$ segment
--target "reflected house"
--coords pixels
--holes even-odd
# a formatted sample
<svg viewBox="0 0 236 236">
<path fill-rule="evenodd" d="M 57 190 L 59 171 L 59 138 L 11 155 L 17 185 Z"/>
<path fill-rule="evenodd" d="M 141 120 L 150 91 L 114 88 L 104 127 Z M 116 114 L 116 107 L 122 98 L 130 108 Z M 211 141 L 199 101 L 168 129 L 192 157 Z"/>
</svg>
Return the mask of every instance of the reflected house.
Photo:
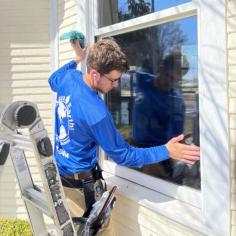
<svg viewBox="0 0 236 236">
<path fill-rule="evenodd" d="M 70 30 L 78 29 L 84 32 L 88 45 L 101 38 L 112 37 L 118 42 L 127 55 L 131 70 L 122 76 L 118 87 L 104 97 L 114 119 L 116 125 L 130 146 L 147 147 L 164 144 L 171 138 L 181 133 L 191 134 L 189 141 L 201 147 L 201 161 L 192 166 L 175 161 L 170 161 L 140 168 L 126 168 L 116 165 L 101 149 L 100 157 L 108 187 L 118 185 L 117 201 L 113 215 L 114 227 L 118 235 L 152 235 L 171 236 L 175 235 L 192 236 L 236 236 L 235 171 L 236 150 L 235 133 L 235 87 L 236 24 L 236 0 L 216 0 L 208 1 L 194 0 L 110 0 L 88 1 L 63 0 L 33 1 L 14 0 L 0 2 L 1 31 L 0 66 L 1 70 L 0 87 L 0 103 L 8 103 L 18 100 L 28 100 L 37 103 L 46 128 L 53 138 L 52 113 L 54 98 L 49 89 L 47 79 L 52 71 L 75 57 L 68 41 L 58 41 L 58 36 Z M 6 165 L 0 167 L 0 218 L 28 218 L 22 201 L 9 157 Z M 35 174 L 34 179 L 38 185 L 42 184 L 39 173 L 30 158 L 29 163 Z M 181 56 L 165 64 L 165 58 L 178 51 Z M 84 61 L 78 69 L 86 71 L 86 66 Z"/>
</svg>

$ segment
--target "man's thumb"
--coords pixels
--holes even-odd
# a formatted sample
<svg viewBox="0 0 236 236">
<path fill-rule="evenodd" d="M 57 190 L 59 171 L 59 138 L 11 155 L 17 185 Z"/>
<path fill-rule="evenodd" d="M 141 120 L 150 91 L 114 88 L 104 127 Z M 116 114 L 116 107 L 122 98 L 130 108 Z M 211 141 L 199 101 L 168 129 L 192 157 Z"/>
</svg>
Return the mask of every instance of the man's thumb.
<svg viewBox="0 0 236 236">
<path fill-rule="evenodd" d="M 176 137 L 172 138 L 172 142 L 179 142 L 183 140 L 184 139 L 184 135 L 182 134 Z"/>
</svg>

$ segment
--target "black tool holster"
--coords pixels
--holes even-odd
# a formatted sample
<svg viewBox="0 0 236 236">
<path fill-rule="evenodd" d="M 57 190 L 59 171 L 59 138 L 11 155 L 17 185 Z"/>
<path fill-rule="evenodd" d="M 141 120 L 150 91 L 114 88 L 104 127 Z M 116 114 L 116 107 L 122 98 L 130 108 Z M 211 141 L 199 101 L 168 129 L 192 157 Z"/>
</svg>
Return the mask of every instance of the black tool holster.
<svg viewBox="0 0 236 236">
<path fill-rule="evenodd" d="M 92 208 L 92 205 L 98 200 L 99 200 L 102 195 L 107 189 L 107 187 L 104 179 L 102 175 L 102 170 L 98 164 L 96 164 L 95 168 L 92 169 L 92 176 L 88 178 L 80 180 L 82 181 L 86 207 L 86 210 L 83 216 L 83 217 L 87 217 L 89 214 Z"/>
</svg>

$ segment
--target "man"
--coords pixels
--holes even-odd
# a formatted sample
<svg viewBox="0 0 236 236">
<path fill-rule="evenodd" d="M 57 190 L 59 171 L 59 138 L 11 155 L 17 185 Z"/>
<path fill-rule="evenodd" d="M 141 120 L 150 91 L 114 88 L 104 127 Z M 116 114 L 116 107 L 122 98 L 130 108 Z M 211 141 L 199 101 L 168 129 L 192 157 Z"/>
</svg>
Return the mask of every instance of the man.
<svg viewBox="0 0 236 236">
<path fill-rule="evenodd" d="M 121 75 L 129 69 L 127 60 L 125 55 L 114 41 L 108 39 L 104 39 L 97 42 L 90 48 L 87 60 L 88 74 L 83 75 L 80 71 L 76 70 L 77 63 L 82 59 L 83 52 L 79 45 L 74 46 L 75 51 L 79 59 L 70 62 L 62 67 L 49 78 L 51 89 L 57 93 L 57 101 L 55 111 L 55 148 L 54 153 L 61 177 L 65 187 L 65 193 L 72 216 L 78 216 L 82 214 L 81 209 L 85 209 L 84 202 L 85 201 L 86 209 L 90 209 L 98 194 L 96 186 L 98 180 L 101 176 L 97 167 L 98 157 L 98 145 L 102 148 L 110 158 L 118 164 L 125 166 L 140 167 L 146 164 L 156 163 L 171 158 L 192 164 L 199 159 L 199 148 L 194 145 L 190 146 L 179 143 L 184 137 L 183 135 L 173 138 L 164 145 L 147 148 L 135 148 L 126 143 L 119 132 L 114 125 L 111 115 L 106 106 L 105 102 L 99 97 L 98 92 L 106 93 L 117 87 Z M 88 191 L 91 183 L 95 185 L 94 195 Z M 101 230 L 98 235 L 112 235 L 112 233 Z M 76 183 L 82 183 L 83 193 L 81 190 L 81 185 Z M 82 198 L 84 192 L 85 199 Z"/>
<path fill-rule="evenodd" d="M 180 82 L 183 76 L 188 72 L 189 66 L 187 58 L 178 50 L 174 50 L 167 55 L 160 61 L 160 65 L 158 66 L 156 75 L 144 72 L 136 72 L 136 82 L 133 87 L 135 93 L 132 110 L 132 136 L 136 146 L 145 147 L 151 147 L 165 144 L 173 137 L 180 135 L 184 131 L 185 113 L 185 105 L 183 97 L 181 93 L 179 81 Z M 168 159 L 159 164 L 147 165 L 142 168 L 142 172 L 158 177 L 159 177 L 173 181 L 177 180 L 173 177 L 173 172 L 176 164 L 176 160 Z M 185 167 L 187 165 L 180 161 Z M 178 181 L 179 185 L 182 181 Z"/>
<path fill-rule="evenodd" d="M 132 115 L 132 135 L 135 142 L 144 146 L 155 146 L 165 144 L 173 137 L 177 136 L 183 132 L 184 126 L 184 121 L 185 107 L 184 100 L 179 87 L 179 83 L 184 75 L 188 72 L 188 63 L 186 58 L 178 51 L 175 51 L 164 57 L 164 58 L 160 64 L 157 75 L 144 72 L 136 72 L 136 82 L 133 89 L 135 92 L 136 96 L 134 96 Z M 183 71 L 181 60 L 182 57 L 184 58 L 185 66 Z"/>
</svg>

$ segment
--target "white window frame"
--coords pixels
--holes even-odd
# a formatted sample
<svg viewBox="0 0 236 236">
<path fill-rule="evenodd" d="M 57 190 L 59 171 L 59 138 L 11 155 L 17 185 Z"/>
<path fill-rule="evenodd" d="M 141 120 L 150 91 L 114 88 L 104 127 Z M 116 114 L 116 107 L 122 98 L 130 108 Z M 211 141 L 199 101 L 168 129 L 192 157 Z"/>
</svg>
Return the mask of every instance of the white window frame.
<svg viewBox="0 0 236 236">
<path fill-rule="evenodd" d="M 201 152 L 201 192 L 184 186 L 179 186 L 144 174 L 125 167 L 121 167 L 114 163 L 105 159 L 105 154 L 101 151 L 103 169 L 115 177 L 121 177 L 118 182 L 126 181 L 127 186 L 135 182 L 140 186 L 139 191 L 143 191 L 142 193 L 154 190 L 153 193 L 168 195 L 173 199 L 179 200 L 196 211 L 201 218 L 202 222 L 202 228 L 197 229 L 208 234 L 206 235 L 222 235 L 226 236 L 230 235 L 230 181 L 229 142 L 227 83 L 226 40 L 226 28 L 225 24 L 226 16 L 226 4 L 224 0 L 194 0 L 188 3 L 136 18 L 101 28 L 98 28 L 98 0 L 90 0 L 86 2 L 88 11 L 86 20 L 87 30 L 89 33 L 88 38 L 89 42 L 93 42 L 95 37 L 100 38 L 124 33 L 169 22 L 192 16 L 197 16 L 198 30 L 198 67 L 199 99 L 199 113 Z M 127 187 L 127 191 L 122 191 L 125 196 L 129 192 Z M 161 209 L 161 213 L 165 215 L 165 209 Z M 181 221 L 181 215 L 179 218 L 174 220 Z"/>
</svg>

